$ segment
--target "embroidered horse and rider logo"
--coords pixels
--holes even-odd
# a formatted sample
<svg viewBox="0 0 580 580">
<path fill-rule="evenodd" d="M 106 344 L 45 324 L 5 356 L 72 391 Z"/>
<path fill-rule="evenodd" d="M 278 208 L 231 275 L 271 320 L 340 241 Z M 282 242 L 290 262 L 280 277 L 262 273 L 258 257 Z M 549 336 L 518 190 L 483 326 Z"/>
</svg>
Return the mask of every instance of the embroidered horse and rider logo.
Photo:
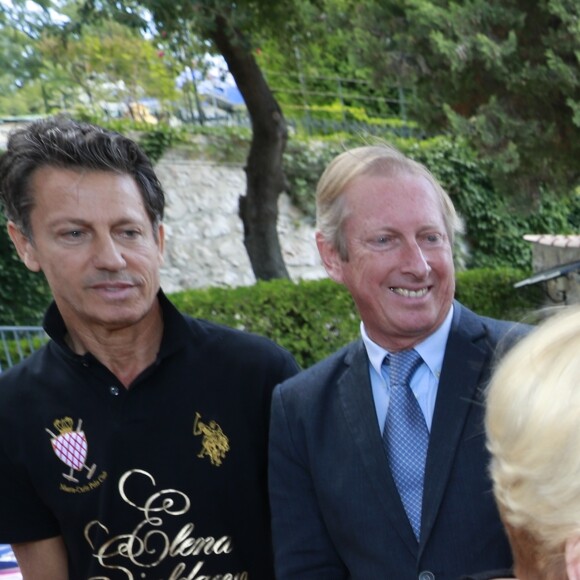
<svg viewBox="0 0 580 580">
<path fill-rule="evenodd" d="M 210 459 L 211 465 L 220 466 L 227 453 L 230 449 L 228 437 L 224 433 L 219 425 L 213 419 L 208 423 L 202 422 L 200 413 L 196 412 L 193 430 L 195 436 L 202 435 L 202 448 L 197 457 L 202 458 L 206 456 Z"/>
<path fill-rule="evenodd" d="M 50 429 L 45 428 L 51 437 L 51 442 L 55 455 L 70 469 L 69 473 L 62 473 L 63 477 L 71 482 L 78 483 L 79 481 L 74 475 L 75 471 L 81 473 L 84 468 L 87 472 L 86 476 L 88 480 L 93 477 L 96 467 L 96 463 L 89 467 L 86 463 L 88 448 L 86 436 L 82 428 L 82 419 L 79 419 L 76 430 L 73 430 L 74 425 L 72 417 L 65 417 L 60 419 L 56 419 L 53 424 L 58 434 L 53 433 Z"/>
</svg>

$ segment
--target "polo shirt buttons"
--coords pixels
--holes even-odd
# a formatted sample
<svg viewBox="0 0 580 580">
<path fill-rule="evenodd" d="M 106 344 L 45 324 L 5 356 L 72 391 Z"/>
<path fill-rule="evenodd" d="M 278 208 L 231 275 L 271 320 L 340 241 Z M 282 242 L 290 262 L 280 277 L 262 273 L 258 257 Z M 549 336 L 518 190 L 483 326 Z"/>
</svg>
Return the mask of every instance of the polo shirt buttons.
<svg viewBox="0 0 580 580">
<path fill-rule="evenodd" d="M 433 572 L 429 571 L 421 571 L 418 576 L 418 580 L 435 580 L 435 576 Z"/>
<path fill-rule="evenodd" d="M 115 385 L 113 385 L 109 387 L 109 391 L 111 395 L 116 396 L 118 396 L 120 392 L 119 387 Z"/>
</svg>

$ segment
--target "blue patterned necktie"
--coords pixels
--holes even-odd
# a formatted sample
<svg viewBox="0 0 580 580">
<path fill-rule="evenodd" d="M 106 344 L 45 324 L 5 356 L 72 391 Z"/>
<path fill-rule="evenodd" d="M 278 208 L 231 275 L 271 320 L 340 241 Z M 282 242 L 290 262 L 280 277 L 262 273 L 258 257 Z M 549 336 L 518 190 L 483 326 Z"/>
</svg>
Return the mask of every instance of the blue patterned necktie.
<svg viewBox="0 0 580 580">
<path fill-rule="evenodd" d="M 419 540 L 420 534 L 424 471 L 428 444 L 429 434 L 423 413 L 410 386 L 410 381 L 413 375 L 422 362 L 420 355 L 414 349 L 387 355 L 384 362 L 390 366 L 390 399 L 383 434 L 383 438 L 392 474 L 406 512 L 417 540 Z"/>
</svg>

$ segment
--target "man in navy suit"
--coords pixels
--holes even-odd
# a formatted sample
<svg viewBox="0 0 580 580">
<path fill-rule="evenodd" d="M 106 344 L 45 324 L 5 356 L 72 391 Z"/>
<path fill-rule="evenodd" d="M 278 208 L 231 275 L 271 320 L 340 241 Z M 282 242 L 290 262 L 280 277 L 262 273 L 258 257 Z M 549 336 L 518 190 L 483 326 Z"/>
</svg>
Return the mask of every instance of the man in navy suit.
<svg viewBox="0 0 580 580">
<path fill-rule="evenodd" d="M 461 224 L 450 199 L 430 171 L 386 144 L 351 149 L 333 160 L 320 179 L 317 191 L 318 249 L 329 276 L 349 289 L 361 318 L 361 339 L 278 386 L 274 394 L 271 420 L 269 478 L 277 579 L 455 580 L 465 573 L 511 566 L 512 556 L 492 497 L 484 435 L 482 393 L 495 357 L 529 329 L 525 326 L 478 316 L 454 300 L 453 239 Z M 418 353 L 418 367 L 406 384 L 426 438 L 423 454 L 419 459 L 390 442 L 387 425 L 395 420 L 394 373 L 385 362 L 412 349 Z M 404 500 L 410 486 L 418 495 L 415 515 Z M 402 484 L 393 467 L 399 461 L 408 472 Z M 411 426 L 405 441 L 419 441 L 418 428 Z"/>
</svg>

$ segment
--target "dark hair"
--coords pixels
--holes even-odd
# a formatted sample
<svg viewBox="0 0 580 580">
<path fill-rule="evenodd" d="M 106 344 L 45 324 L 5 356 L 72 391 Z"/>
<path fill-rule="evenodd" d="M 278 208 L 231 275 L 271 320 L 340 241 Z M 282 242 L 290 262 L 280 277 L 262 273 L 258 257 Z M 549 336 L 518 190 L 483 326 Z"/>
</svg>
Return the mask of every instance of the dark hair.
<svg viewBox="0 0 580 580">
<path fill-rule="evenodd" d="M 28 238 L 32 239 L 30 216 L 34 203 L 33 194 L 30 190 L 30 181 L 35 171 L 42 167 L 52 167 L 79 170 L 111 171 L 132 176 L 140 190 L 146 211 L 155 230 L 163 218 L 165 199 L 163 189 L 147 156 L 134 141 L 120 134 L 89 123 L 75 121 L 62 115 L 34 122 L 10 134 L 6 151 L 0 159 L 0 197 L 6 214 Z"/>
</svg>

